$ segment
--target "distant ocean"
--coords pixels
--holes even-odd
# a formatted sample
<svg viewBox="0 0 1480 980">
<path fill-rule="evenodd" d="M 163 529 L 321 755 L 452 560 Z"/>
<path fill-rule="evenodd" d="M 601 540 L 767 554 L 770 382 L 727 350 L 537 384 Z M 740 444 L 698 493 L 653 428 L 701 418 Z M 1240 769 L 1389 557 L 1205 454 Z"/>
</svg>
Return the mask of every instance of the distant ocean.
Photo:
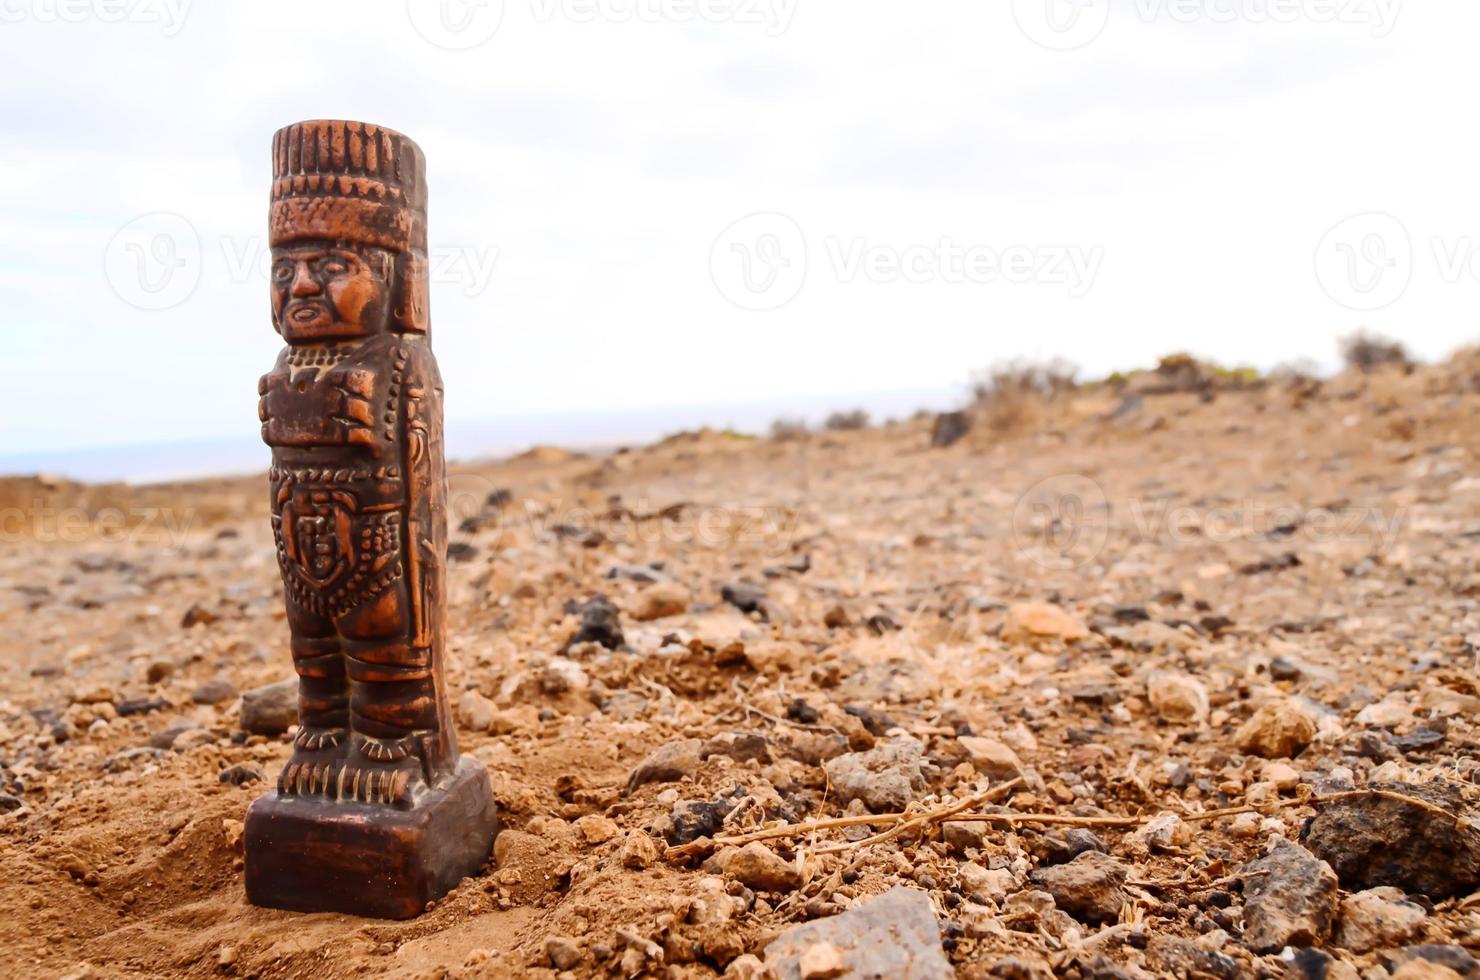
<svg viewBox="0 0 1480 980">
<path fill-rule="evenodd" d="M 449 419 L 446 426 L 447 453 L 451 460 L 466 461 L 511 456 L 537 445 L 554 445 L 577 450 L 594 450 L 649 443 L 679 431 L 707 426 L 763 435 L 777 418 L 800 419 L 819 427 L 831 412 L 863 408 L 875 422 L 906 418 L 919 409 L 941 411 L 959 407 L 966 394 L 964 385 L 958 386 L 745 402 L 469 420 Z M 0 454 L 0 476 L 44 473 L 81 481 L 146 483 L 206 477 L 248 474 L 265 470 L 270 458 L 253 425 L 241 436 L 211 439 L 21 454 Z"/>
</svg>

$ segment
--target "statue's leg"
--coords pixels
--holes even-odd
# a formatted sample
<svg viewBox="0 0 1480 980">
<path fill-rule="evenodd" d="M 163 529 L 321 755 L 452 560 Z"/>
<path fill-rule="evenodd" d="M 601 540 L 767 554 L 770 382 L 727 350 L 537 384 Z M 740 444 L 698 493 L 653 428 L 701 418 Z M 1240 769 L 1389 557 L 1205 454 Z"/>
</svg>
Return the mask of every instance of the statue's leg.
<svg viewBox="0 0 1480 980">
<path fill-rule="evenodd" d="M 349 679 L 352 744 L 340 793 L 345 798 L 410 806 L 416 791 L 432 782 L 436 760 L 433 755 L 438 725 L 431 649 L 413 646 L 414 629 L 407 587 L 402 579 L 377 598 L 350 611 L 340 621 Z"/>
<path fill-rule="evenodd" d="M 293 662 L 299 678 L 299 728 L 294 740 L 295 750 L 279 778 L 279 792 L 289 795 L 331 795 L 346 753 L 349 719 L 349 689 L 340 641 L 333 620 L 298 607 L 290 597 L 287 604 Z"/>
</svg>

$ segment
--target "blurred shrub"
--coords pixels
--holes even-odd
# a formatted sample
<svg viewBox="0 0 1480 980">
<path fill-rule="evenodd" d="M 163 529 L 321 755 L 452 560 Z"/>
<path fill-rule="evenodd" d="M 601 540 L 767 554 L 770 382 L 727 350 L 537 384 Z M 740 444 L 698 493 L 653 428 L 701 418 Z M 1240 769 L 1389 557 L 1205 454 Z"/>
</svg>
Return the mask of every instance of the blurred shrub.
<svg viewBox="0 0 1480 980">
<path fill-rule="evenodd" d="M 770 427 L 770 439 L 778 441 L 789 441 L 798 440 L 806 437 L 809 431 L 806 424 L 802 419 L 782 417 L 773 421 Z"/>
<path fill-rule="evenodd" d="M 849 411 L 841 411 L 830 414 L 824 424 L 826 429 L 832 431 L 855 431 L 864 429 L 868 427 L 870 420 L 869 414 L 864 409 L 856 409 Z"/>
<path fill-rule="evenodd" d="M 1360 331 L 1340 339 L 1339 344 L 1340 351 L 1347 368 L 1359 370 L 1365 373 L 1391 367 L 1410 369 L 1415 365 L 1402 343 L 1367 331 Z"/>
</svg>

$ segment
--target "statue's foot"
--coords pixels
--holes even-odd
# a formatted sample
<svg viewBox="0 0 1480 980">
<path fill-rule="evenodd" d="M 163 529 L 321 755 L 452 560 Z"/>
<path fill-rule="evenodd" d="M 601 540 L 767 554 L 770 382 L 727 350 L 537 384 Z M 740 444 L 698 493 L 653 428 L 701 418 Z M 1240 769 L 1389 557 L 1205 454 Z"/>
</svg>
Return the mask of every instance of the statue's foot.
<svg viewBox="0 0 1480 980">
<path fill-rule="evenodd" d="M 357 749 L 368 759 L 379 762 L 394 762 L 411 757 L 419 747 L 419 739 L 414 735 L 396 739 L 387 739 L 362 736 L 357 740 Z"/>
<path fill-rule="evenodd" d="M 317 796 L 334 798 L 338 779 L 347 751 L 343 744 L 348 736 L 344 729 L 305 727 L 300 728 L 294 740 L 295 749 L 279 777 L 278 792 L 283 795 L 304 797 Z"/>
<path fill-rule="evenodd" d="M 334 798 L 340 772 L 344 764 L 343 758 L 320 759 L 309 753 L 307 758 L 300 758 L 300 753 L 295 753 L 285 766 L 278 779 L 278 791 L 280 795 L 303 797 L 321 796 L 327 798 Z"/>
<path fill-rule="evenodd" d="M 339 780 L 339 799 L 386 804 L 403 808 L 412 807 L 416 794 L 426 786 L 419 750 L 419 736 L 412 735 L 397 739 L 384 739 L 357 735 Z"/>
<path fill-rule="evenodd" d="M 298 730 L 293 743 L 297 749 L 313 752 L 336 748 L 347 738 L 347 730 L 340 728 L 319 728 L 304 726 Z"/>
</svg>

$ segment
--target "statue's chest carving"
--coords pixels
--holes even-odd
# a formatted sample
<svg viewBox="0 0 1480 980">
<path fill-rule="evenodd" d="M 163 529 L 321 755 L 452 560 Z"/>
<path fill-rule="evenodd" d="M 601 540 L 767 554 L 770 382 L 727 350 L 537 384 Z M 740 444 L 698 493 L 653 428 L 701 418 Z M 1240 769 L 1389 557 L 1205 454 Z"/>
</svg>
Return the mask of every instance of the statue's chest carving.
<svg viewBox="0 0 1480 980">
<path fill-rule="evenodd" d="M 323 367 L 281 366 L 264 377 L 259 386 L 261 415 L 265 442 L 274 447 L 363 447 L 373 450 L 394 442 L 397 421 L 394 401 L 375 366 L 361 365 Z"/>
</svg>

